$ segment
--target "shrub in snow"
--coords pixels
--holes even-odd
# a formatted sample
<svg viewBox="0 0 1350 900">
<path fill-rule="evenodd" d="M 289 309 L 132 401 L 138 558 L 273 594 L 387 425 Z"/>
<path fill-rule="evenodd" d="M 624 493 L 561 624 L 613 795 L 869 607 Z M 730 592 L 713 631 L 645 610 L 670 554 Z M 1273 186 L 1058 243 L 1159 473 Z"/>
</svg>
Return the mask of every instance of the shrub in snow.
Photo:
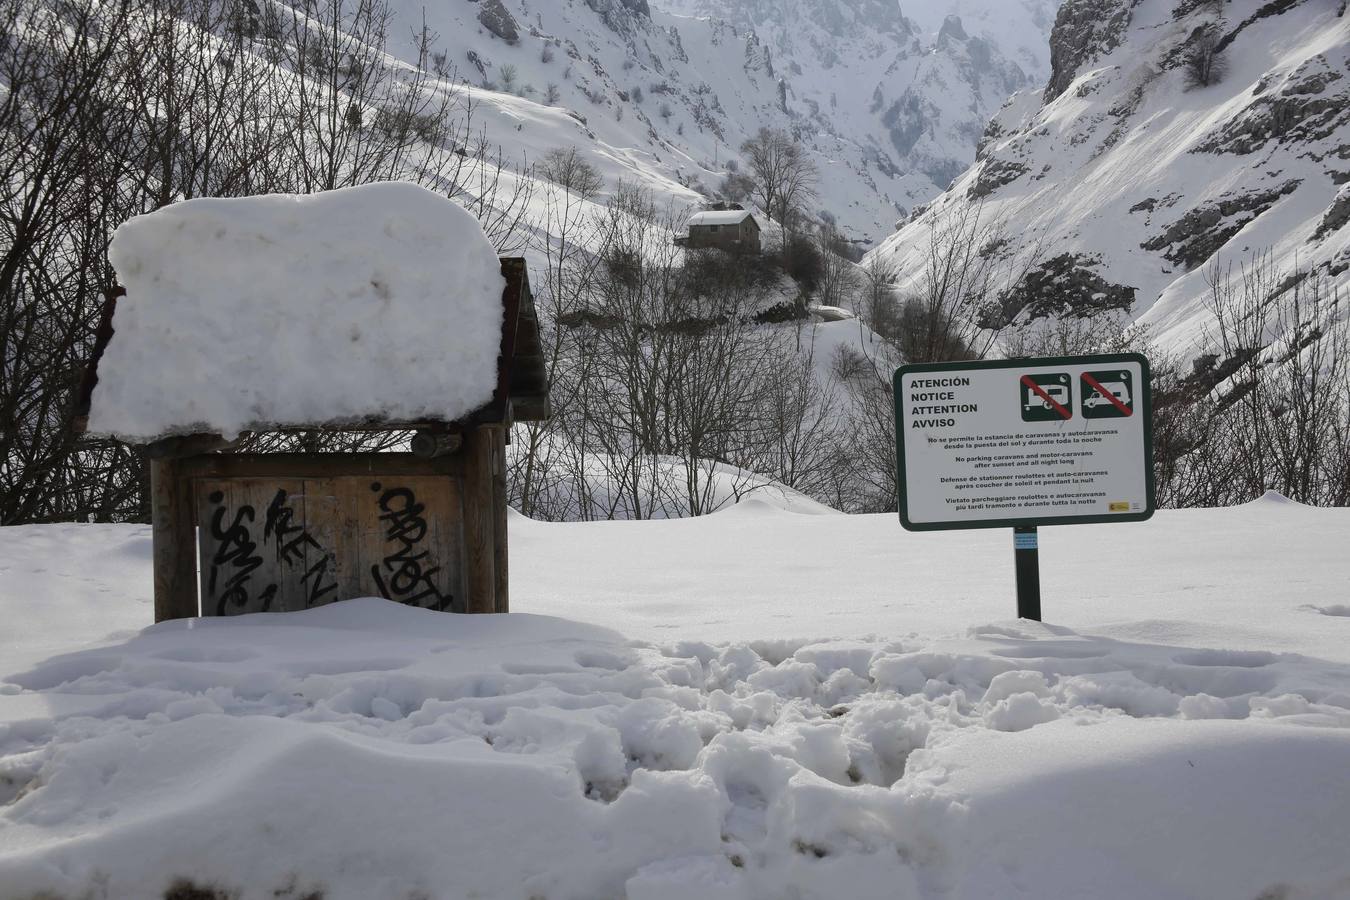
<svg viewBox="0 0 1350 900">
<path fill-rule="evenodd" d="M 1183 68 L 1185 82 L 1187 89 L 1205 87 L 1219 83 L 1227 72 L 1227 59 L 1222 55 L 1221 38 L 1218 26 L 1212 23 L 1199 28 L 1191 37 L 1183 55 Z"/>
<path fill-rule="evenodd" d="M 458 419 L 489 401 L 496 385 L 504 283 L 497 255 L 473 216 L 448 199 L 412 184 L 384 182 L 308 196 L 274 195 L 237 199 L 195 199 L 134 218 L 117 228 L 108 255 L 127 293 L 117 304 L 113 337 L 99 365 L 100 380 L 92 396 L 90 431 L 139 440 L 190 431 L 237 432 L 307 424 Z"/>
<path fill-rule="evenodd" d="M 581 155 L 575 147 L 559 148 L 548 151 L 538 163 L 539 174 L 584 199 L 590 199 L 600 192 L 604 184 L 603 178 L 595 167 Z"/>
</svg>

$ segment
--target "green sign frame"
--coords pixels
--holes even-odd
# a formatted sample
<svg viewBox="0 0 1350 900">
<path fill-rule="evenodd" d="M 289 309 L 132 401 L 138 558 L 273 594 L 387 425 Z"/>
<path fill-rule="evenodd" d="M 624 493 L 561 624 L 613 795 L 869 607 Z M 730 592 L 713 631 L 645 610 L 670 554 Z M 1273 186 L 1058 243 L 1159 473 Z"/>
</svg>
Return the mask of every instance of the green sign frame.
<svg viewBox="0 0 1350 900">
<path fill-rule="evenodd" d="M 903 527 L 910 531 L 929 531 L 1125 522 L 1139 522 L 1151 518 L 1156 510 L 1155 476 L 1153 466 L 1153 440 L 1151 372 L 1148 360 L 1140 353 L 1118 353 L 1063 357 L 1038 357 L 992 360 L 959 361 L 902 365 L 893 374 L 893 387 L 897 453 L 897 489 L 899 518 Z M 955 373 L 996 369 L 1014 369 L 1049 366 L 1100 366 L 1110 368 L 1119 363 L 1134 363 L 1140 366 L 1141 381 L 1134 406 L 1143 417 L 1143 444 L 1145 488 L 1145 508 L 1139 512 L 1097 513 L 1078 515 L 1051 515 L 979 520 L 962 520 L 914 522 L 908 516 L 904 401 L 900 387 L 902 377 L 916 373 Z"/>
</svg>

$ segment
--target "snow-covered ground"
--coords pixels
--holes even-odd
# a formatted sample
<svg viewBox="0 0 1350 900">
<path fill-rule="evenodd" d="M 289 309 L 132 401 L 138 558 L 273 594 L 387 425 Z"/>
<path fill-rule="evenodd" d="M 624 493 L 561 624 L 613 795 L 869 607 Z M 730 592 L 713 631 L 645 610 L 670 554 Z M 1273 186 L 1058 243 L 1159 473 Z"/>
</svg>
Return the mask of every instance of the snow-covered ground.
<svg viewBox="0 0 1350 900">
<path fill-rule="evenodd" d="M 512 616 L 464 618 L 365 599 L 306 612 L 168 623 L 150 628 L 149 529 L 133 526 L 23 526 L 0 532 L 0 899 L 161 897 L 175 884 L 219 891 L 219 897 L 401 898 L 1051 898 L 1297 900 L 1350 897 L 1350 639 L 1350 511 L 1312 509 L 1271 498 L 1234 509 L 1160 512 L 1150 523 L 1043 529 L 1044 625 L 1013 619 L 1010 541 L 1005 531 L 906 534 L 892 516 L 797 515 L 754 500 L 700 520 L 550 525 L 512 517 Z"/>
</svg>

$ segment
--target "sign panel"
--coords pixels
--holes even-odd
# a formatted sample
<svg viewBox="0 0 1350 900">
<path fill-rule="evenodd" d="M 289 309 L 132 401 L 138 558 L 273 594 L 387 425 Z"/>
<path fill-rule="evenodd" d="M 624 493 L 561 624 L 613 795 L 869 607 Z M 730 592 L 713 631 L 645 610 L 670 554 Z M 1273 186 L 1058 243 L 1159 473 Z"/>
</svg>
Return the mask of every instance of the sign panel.
<svg viewBox="0 0 1350 900">
<path fill-rule="evenodd" d="M 1148 519 L 1155 509 L 1152 462 L 1148 361 L 1137 353 L 1074 357 L 922 364 L 901 367 L 894 375 L 901 523 L 910 530 L 1047 525 Z"/>
<path fill-rule="evenodd" d="M 410 605 L 444 611 L 463 611 L 462 520 L 460 482 L 443 476 L 360 476 L 282 479 L 244 478 L 199 479 L 195 485 L 203 615 L 228 615 L 257 612 L 299 610 L 357 596 L 380 596 Z"/>
</svg>

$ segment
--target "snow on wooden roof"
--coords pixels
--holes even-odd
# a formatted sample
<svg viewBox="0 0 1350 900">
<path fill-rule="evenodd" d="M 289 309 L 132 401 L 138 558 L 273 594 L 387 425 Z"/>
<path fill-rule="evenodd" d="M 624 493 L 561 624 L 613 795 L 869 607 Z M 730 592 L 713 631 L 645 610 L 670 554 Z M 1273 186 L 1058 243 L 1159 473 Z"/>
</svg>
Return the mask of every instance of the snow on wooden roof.
<svg viewBox="0 0 1350 900">
<path fill-rule="evenodd" d="M 688 227 L 718 225 L 731 225 L 740 224 L 748 218 L 753 219 L 752 213 L 747 210 L 726 210 L 722 211 L 710 210 L 697 213 L 690 217 L 687 223 Z"/>
<path fill-rule="evenodd" d="M 517 386 L 530 395 L 521 404 L 547 409 L 547 393 L 528 372 L 511 370 L 514 358 L 538 331 L 522 260 L 500 260 L 473 216 L 443 196 L 410 184 L 386 182 L 308 196 L 283 195 L 186 201 L 131 220 L 117 230 L 109 254 L 126 294 L 116 304 L 88 389 L 88 430 L 141 443 L 176 434 L 278 430 L 319 426 L 396 427 L 394 423 L 455 422 L 494 406 L 504 419 Z"/>
</svg>

